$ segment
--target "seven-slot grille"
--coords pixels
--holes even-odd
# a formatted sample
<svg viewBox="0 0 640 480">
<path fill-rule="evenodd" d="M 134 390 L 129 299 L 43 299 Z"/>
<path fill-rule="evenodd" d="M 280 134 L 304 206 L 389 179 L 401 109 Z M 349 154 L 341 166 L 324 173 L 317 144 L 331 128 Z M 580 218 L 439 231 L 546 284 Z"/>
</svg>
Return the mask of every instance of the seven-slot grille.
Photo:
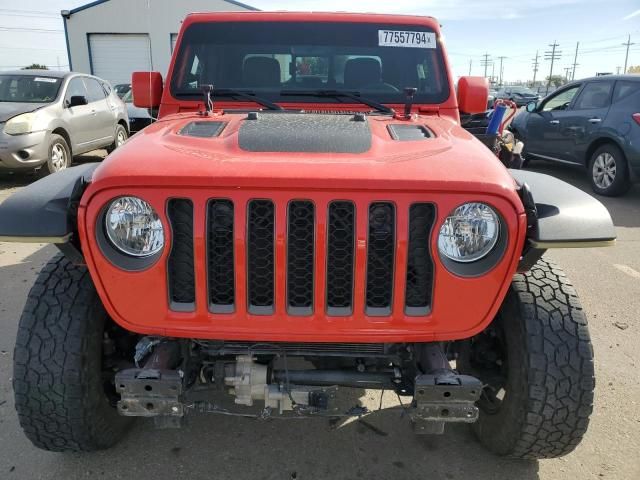
<svg viewBox="0 0 640 480">
<path fill-rule="evenodd" d="M 229 199 L 210 199 L 206 209 L 206 240 L 207 292 L 210 312 L 222 314 L 235 312 L 237 304 L 236 284 L 235 215 L 238 208 L 246 208 L 246 225 L 243 245 L 245 249 L 246 305 L 249 313 L 257 315 L 274 315 L 276 304 L 276 222 L 286 224 L 286 256 L 284 278 L 286 310 L 291 317 L 313 315 L 317 289 L 323 289 L 327 316 L 350 316 L 360 307 L 368 316 L 390 316 L 394 307 L 394 286 L 403 285 L 404 313 L 410 316 L 427 316 L 431 309 L 433 282 L 433 264 L 429 246 L 436 208 L 430 203 L 414 203 L 401 211 L 390 201 L 373 201 L 362 211 L 349 200 L 334 200 L 327 205 L 324 250 L 318 251 L 318 214 L 314 201 L 303 199 L 289 201 L 279 219 L 277 204 L 268 199 L 255 199 L 241 205 Z M 171 199 L 168 205 L 168 216 L 173 232 L 172 249 L 168 259 L 169 298 L 172 310 L 187 311 L 195 309 L 195 289 L 193 234 L 193 205 L 189 199 Z M 366 217 L 366 254 L 363 305 L 356 305 L 355 279 L 357 224 L 359 214 Z M 396 265 L 397 240 L 406 238 L 406 273 Z M 324 259 L 324 281 L 319 285 L 316 266 L 318 254 Z M 409 226 L 402 236 L 397 232 L 399 223 Z M 403 272 L 403 282 L 395 277 L 399 270 Z"/>
</svg>

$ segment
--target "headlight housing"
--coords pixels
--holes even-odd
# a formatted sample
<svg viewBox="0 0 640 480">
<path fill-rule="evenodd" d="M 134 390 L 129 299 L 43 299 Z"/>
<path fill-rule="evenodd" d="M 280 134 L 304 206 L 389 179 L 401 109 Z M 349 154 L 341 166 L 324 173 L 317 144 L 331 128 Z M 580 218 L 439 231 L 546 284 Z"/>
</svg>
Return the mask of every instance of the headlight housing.
<svg viewBox="0 0 640 480">
<path fill-rule="evenodd" d="M 445 220 L 440 229 L 438 240 L 438 248 L 441 255 L 456 262 L 465 263 L 473 262 L 482 259 L 492 251 L 499 237 L 500 231 L 500 221 L 498 215 L 493 208 L 486 204 L 478 202 L 471 202 L 461 205 L 452 211 Z"/>
<path fill-rule="evenodd" d="M 27 113 L 15 116 L 7 121 L 4 128 L 4 133 L 11 135 L 18 135 L 30 133 L 33 131 L 33 124 L 35 117 L 35 113 Z"/>
<path fill-rule="evenodd" d="M 112 201 L 105 213 L 105 231 L 108 238 L 114 247 L 122 253 L 135 257 L 149 257 L 161 251 L 164 245 L 164 228 L 158 215 L 150 204 L 141 198 L 130 196 L 123 196 Z"/>
</svg>

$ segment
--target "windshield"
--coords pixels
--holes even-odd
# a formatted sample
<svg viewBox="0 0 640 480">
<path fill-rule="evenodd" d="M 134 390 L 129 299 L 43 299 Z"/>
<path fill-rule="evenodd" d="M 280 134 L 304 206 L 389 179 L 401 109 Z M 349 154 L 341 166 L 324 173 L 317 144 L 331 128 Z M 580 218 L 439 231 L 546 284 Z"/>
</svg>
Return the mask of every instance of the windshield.
<svg viewBox="0 0 640 480">
<path fill-rule="evenodd" d="M 133 101 L 133 91 L 131 90 L 129 90 L 121 97 L 122 101 L 126 103 L 132 103 Z"/>
<path fill-rule="evenodd" d="M 29 103 L 49 103 L 55 100 L 58 94 L 62 80 L 61 78 L 31 75 L 0 75 L 0 102 L 6 102 Z"/>
<path fill-rule="evenodd" d="M 185 32 L 176 58 L 171 87 L 174 97 L 198 100 L 202 98 L 201 85 L 213 84 L 216 89 L 250 90 L 262 98 L 277 102 L 320 102 L 311 92 L 324 89 L 355 92 L 381 103 L 405 103 L 405 87 L 417 88 L 414 103 L 441 103 L 449 97 L 448 80 L 444 66 L 440 44 L 436 43 L 435 34 L 429 28 L 417 25 L 404 26 L 355 23 L 287 22 L 229 22 L 192 24 Z M 353 99 L 342 96 L 322 97 L 321 103 L 333 102 L 353 103 Z"/>
</svg>

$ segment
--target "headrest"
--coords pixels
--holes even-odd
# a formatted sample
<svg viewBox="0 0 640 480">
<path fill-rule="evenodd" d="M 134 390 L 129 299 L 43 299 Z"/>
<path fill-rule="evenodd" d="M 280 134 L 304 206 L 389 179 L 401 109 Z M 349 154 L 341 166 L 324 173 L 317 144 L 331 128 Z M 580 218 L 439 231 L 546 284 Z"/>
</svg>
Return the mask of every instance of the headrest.
<svg viewBox="0 0 640 480">
<path fill-rule="evenodd" d="M 382 74 L 380 62 L 378 60 L 371 58 L 356 58 L 347 61 L 345 65 L 344 76 L 344 84 L 346 88 L 358 88 L 368 84 L 374 84 L 382 82 Z"/>
<path fill-rule="evenodd" d="M 276 59 L 267 57 L 250 57 L 245 60 L 243 67 L 243 86 L 248 87 L 264 88 L 267 87 L 278 87 L 281 83 L 281 77 L 280 64 Z"/>
</svg>

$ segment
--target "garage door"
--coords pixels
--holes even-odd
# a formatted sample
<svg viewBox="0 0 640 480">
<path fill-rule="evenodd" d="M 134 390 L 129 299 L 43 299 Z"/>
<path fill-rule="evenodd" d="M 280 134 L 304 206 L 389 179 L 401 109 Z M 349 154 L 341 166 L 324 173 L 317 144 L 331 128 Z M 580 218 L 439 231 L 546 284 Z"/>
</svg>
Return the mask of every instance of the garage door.
<svg viewBox="0 0 640 480">
<path fill-rule="evenodd" d="M 89 34 L 89 45 L 91 56 L 91 69 L 93 74 L 107 80 L 113 84 L 130 83 L 132 71 L 152 71 L 150 58 L 151 58 L 149 37 L 145 34 Z"/>
</svg>

